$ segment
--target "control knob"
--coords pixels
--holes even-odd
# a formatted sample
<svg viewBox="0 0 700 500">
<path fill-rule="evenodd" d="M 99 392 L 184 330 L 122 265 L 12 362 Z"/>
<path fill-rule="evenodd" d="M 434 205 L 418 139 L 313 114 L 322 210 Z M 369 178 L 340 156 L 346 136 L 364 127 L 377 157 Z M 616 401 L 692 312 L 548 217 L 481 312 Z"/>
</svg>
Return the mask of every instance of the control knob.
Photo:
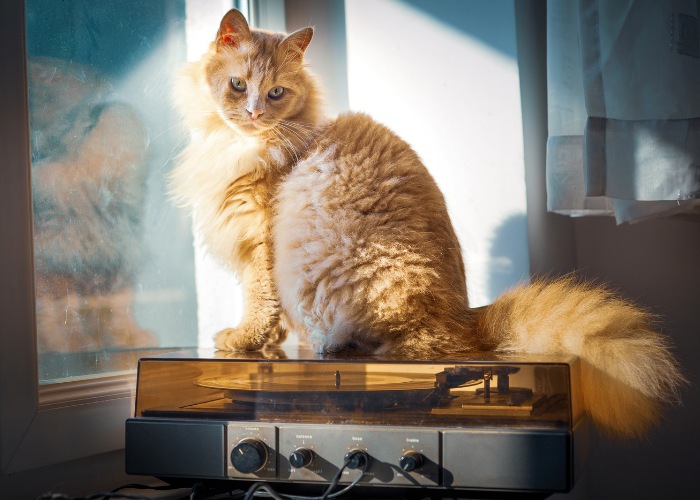
<svg viewBox="0 0 700 500">
<path fill-rule="evenodd" d="M 313 451 L 305 448 L 298 448 L 290 454 L 289 459 L 291 466 L 297 469 L 308 467 L 311 463 L 313 461 L 314 455 Z"/>
<path fill-rule="evenodd" d="M 231 450 L 231 462 L 233 467 L 238 471 L 246 474 L 253 473 L 261 469 L 267 461 L 268 453 L 265 443 L 258 439 L 254 438 L 244 438 Z"/>
<path fill-rule="evenodd" d="M 423 465 L 425 461 L 425 457 L 420 453 L 413 450 L 409 450 L 402 455 L 399 461 L 399 465 L 402 470 L 406 472 L 412 472 L 418 469 Z"/>
<path fill-rule="evenodd" d="M 369 461 L 369 454 L 364 450 L 360 449 L 356 449 L 348 452 L 345 456 L 345 460 L 347 464 L 346 468 L 353 470 L 355 469 L 364 468 Z"/>
</svg>

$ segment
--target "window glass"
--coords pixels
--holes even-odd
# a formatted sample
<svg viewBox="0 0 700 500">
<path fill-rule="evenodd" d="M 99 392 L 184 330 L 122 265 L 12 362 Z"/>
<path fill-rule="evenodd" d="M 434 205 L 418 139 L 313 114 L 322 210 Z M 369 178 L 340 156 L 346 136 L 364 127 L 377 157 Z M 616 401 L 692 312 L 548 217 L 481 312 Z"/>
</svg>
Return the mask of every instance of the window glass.
<svg viewBox="0 0 700 500">
<path fill-rule="evenodd" d="M 169 98 L 174 75 L 187 57 L 187 5 L 185 0 L 113 0 L 107 3 L 90 0 L 26 0 L 26 10 L 34 227 L 35 279 L 39 376 L 42 384 L 134 369 L 136 359 L 147 350 L 197 345 L 197 318 L 191 226 L 187 213 L 173 206 L 167 196 L 167 175 L 185 137 Z M 223 2 L 198 2 L 204 8 L 211 4 L 220 16 Z"/>
</svg>

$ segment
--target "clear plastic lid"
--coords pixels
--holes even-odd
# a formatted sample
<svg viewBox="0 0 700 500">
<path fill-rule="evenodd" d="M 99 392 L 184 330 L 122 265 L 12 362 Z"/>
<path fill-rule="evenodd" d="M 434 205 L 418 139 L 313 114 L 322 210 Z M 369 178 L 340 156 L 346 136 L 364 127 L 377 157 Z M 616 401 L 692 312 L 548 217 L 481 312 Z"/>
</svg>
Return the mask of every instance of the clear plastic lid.
<svg viewBox="0 0 700 500">
<path fill-rule="evenodd" d="M 277 359 L 264 359 L 260 353 L 238 354 L 203 351 L 184 351 L 140 359 L 137 387 L 136 416 L 284 423 L 298 423 L 424 426 L 443 428 L 462 428 L 480 426 L 555 429 L 571 429 L 581 415 L 579 387 L 578 358 L 568 356 L 496 356 L 492 353 L 475 353 L 467 359 L 433 360 L 398 360 L 363 357 L 335 356 L 331 359 L 309 352 L 296 352 L 293 360 L 277 354 Z"/>
</svg>

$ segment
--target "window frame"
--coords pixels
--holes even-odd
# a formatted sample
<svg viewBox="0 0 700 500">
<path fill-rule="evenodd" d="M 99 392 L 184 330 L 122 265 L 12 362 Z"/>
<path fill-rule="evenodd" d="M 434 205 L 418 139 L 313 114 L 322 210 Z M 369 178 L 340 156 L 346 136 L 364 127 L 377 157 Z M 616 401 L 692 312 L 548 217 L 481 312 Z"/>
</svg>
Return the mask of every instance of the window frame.
<svg viewBox="0 0 700 500">
<path fill-rule="evenodd" d="M 39 385 L 36 334 L 32 232 L 32 212 L 26 59 L 26 26 L 23 0 L 5 0 L 0 8 L 0 40 L 5 50 L 1 56 L 7 77 L 0 80 L 0 106 L 5 111 L 0 121 L 0 157 L 4 159 L 0 172 L 0 197 L 3 201 L 3 208 L 0 212 L 0 232 L 11 237 L 3 239 L 0 271 L 0 474 L 9 474 L 122 448 L 124 441 L 124 421 L 132 413 L 135 374 L 102 377 L 83 381 L 44 386 Z"/>
</svg>

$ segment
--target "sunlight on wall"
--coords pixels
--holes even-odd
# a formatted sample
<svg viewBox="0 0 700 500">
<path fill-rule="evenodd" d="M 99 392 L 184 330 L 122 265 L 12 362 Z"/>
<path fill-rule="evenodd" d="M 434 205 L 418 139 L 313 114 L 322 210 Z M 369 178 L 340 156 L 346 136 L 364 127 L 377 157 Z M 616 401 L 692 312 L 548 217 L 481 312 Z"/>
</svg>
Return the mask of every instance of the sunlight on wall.
<svg viewBox="0 0 700 500">
<path fill-rule="evenodd" d="M 194 252 L 195 256 L 197 300 L 198 336 L 198 345 L 201 349 L 214 347 L 213 336 L 217 331 L 237 325 L 241 320 L 243 309 L 243 289 L 233 273 L 219 265 L 207 252 L 199 237 L 195 236 Z M 205 53 L 216 34 L 216 30 L 223 16 L 232 6 L 232 0 L 188 0 L 186 4 L 186 17 L 187 57 L 188 61 L 197 61 Z"/>
<path fill-rule="evenodd" d="M 528 277 L 529 270 L 525 213 L 525 190 L 519 82 L 517 60 L 430 16 L 431 2 L 424 2 L 422 11 L 397 0 L 354 0 L 346 2 L 349 97 L 351 109 L 365 111 L 394 130 L 417 151 L 443 191 L 465 255 L 471 306 L 487 304 L 506 287 Z M 507 14 L 500 18 L 483 19 L 484 23 L 512 23 L 502 28 L 514 30 L 513 1 L 501 1 L 497 6 Z M 469 16 L 476 2 L 454 2 L 456 16 Z"/>
</svg>

